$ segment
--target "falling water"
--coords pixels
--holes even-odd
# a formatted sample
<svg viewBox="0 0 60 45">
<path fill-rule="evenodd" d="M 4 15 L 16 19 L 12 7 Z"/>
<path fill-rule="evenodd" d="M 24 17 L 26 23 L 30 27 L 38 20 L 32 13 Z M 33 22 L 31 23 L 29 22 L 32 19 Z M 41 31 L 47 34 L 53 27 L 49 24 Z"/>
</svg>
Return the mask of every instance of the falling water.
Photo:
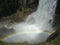
<svg viewBox="0 0 60 45">
<path fill-rule="evenodd" d="M 56 4 L 57 0 L 39 0 L 39 4 L 37 10 L 33 13 L 27 17 L 26 21 L 18 24 L 15 24 L 11 26 L 16 32 L 16 33 L 3 39 L 2 41 L 9 42 L 27 42 L 31 43 L 38 42 L 44 42 L 49 36 L 49 34 L 50 36 L 53 31 L 52 24 L 55 11 Z"/>
<path fill-rule="evenodd" d="M 51 25 L 53 21 L 53 17 L 55 12 L 56 2 L 58 0 L 43 0 L 45 1 L 41 0 L 40 0 L 39 5 L 37 11 L 33 13 L 29 16 L 28 17 L 26 20 L 27 22 L 31 24 L 31 23 L 35 23 L 35 25 L 37 25 L 40 29 L 45 30 L 49 30 L 49 31 L 53 30 Z"/>
</svg>

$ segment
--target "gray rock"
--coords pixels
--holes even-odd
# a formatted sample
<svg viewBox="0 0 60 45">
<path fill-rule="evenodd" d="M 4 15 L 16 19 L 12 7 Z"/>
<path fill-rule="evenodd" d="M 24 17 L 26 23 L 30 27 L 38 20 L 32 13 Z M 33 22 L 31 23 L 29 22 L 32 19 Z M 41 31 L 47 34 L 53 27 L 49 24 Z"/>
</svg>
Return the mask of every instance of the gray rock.
<svg viewBox="0 0 60 45">
<path fill-rule="evenodd" d="M 13 29 L 8 29 L 4 27 L 0 28 L 0 37 L 3 37 L 7 35 L 12 34 L 15 32 Z"/>
</svg>

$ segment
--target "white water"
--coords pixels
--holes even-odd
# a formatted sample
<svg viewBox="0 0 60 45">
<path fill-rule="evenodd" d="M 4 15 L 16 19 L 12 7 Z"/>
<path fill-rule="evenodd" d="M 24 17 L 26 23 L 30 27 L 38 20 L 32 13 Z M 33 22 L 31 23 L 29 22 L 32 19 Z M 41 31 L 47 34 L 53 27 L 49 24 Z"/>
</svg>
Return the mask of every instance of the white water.
<svg viewBox="0 0 60 45">
<path fill-rule="evenodd" d="M 39 42 L 44 42 L 49 36 L 49 34 L 50 36 L 53 31 L 52 25 L 53 19 L 54 14 L 57 0 L 39 0 L 39 4 L 37 10 L 38 11 L 36 11 L 27 17 L 26 21 L 18 24 L 14 24 L 13 26 L 10 26 L 15 29 L 16 33 L 13 35 L 7 37 L 2 40 L 2 41 L 9 42 L 25 42 L 25 41 L 30 43 Z M 49 21 L 52 20 L 51 22 Z"/>
</svg>

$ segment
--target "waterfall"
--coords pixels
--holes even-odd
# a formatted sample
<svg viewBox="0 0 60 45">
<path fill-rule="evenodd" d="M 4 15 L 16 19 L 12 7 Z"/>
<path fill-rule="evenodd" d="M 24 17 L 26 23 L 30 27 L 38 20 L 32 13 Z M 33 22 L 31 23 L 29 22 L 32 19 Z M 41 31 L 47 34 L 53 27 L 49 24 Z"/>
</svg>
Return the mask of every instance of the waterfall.
<svg viewBox="0 0 60 45">
<path fill-rule="evenodd" d="M 38 42 L 42 42 L 46 41 L 46 39 L 50 36 L 53 31 L 54 33 L 53 27 L 52 29 L 52 24 L 54 16 L 56 5 L 57 0 L 39 0 L 39 4 L 36 11 L 34 12 L 26 18 L 26 21 L 21 23 L 15 24 L 11 26 L 16 32 L 16 33 L 3 39 L 2 41 L 9 42 L 27 42 L 31 43 Z"/>
<path fill-rule="evenodd" d="M 39 1 L 39 5 L 36 12 L 33 13 L 29 16 L 28 17 L 26 20 L 27 22 L 31 24 L 34 23 L 35 23 L 36 26 L 37 24 L 40 29 L 42 28 L 42 30 L 51 30 L 49 31 L 53 30 L 51 24 L 52 24 L 55 11 L 56 5 L 57 0 L 43 0 L 45 1 L 41 0 Z"/>
</svg>

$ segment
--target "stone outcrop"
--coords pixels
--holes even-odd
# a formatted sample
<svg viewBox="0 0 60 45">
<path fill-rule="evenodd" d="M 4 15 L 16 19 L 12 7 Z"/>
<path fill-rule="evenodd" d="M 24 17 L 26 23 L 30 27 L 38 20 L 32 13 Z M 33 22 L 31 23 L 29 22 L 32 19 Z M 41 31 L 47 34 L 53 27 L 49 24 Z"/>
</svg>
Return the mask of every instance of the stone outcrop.
<svg viewBox="0 0 60 45">
<path fill-rule="evenodd" d="M 60 29 L 56 30 L 53 34 L 50 35 L 46 41 L 49 42 L 55 39 L 60 36 Z"/>
<path fill-rule="evenodd" d="M 13 34 L 15 31 L 12 29 L 7 29 L 6 27 L 2 27 L 1 29 L 0 27 L 0 40 L 9 35 Z"/>
</svg>

